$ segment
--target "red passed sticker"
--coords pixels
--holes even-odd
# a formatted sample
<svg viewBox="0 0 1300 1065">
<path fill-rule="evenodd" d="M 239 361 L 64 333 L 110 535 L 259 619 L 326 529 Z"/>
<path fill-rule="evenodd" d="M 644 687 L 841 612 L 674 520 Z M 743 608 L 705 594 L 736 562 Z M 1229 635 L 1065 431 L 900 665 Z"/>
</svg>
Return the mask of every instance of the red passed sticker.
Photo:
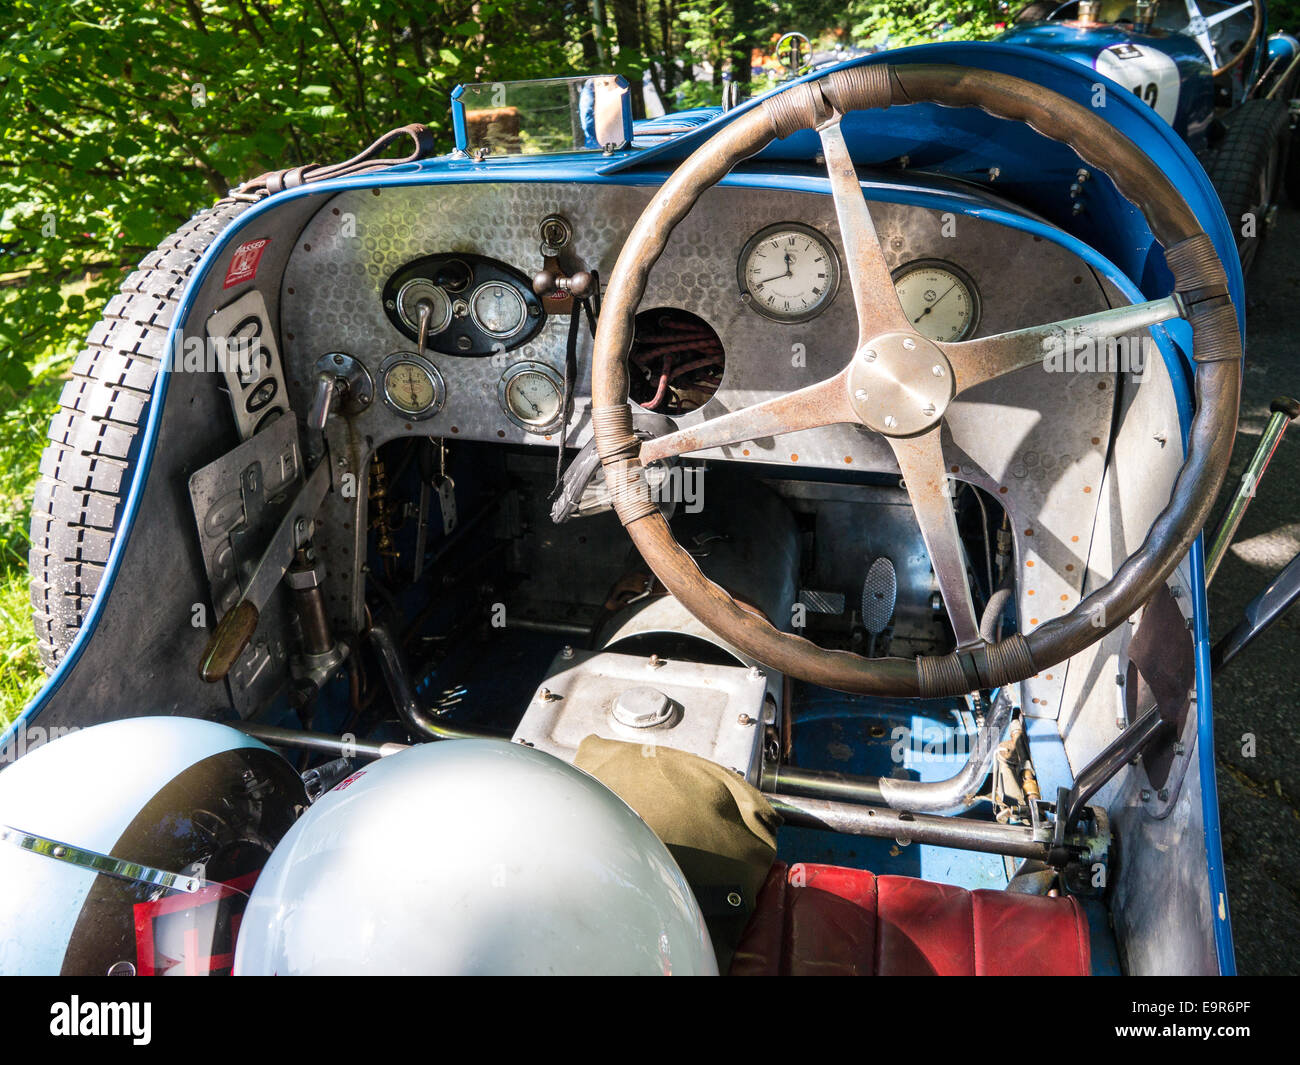
<svg viewBox="0 0 1300 1065">
<path fill-rule="evenodd" d="M 266 247 L 270 242 L 270 237 L 242 244 L 236 248 L 224 281 L 223 288 L 227 289 L 235 285 L 252 280 L 256 277 L 261 257 Z"/>
<path fill-rule="evenodd" d="M 366 773 L 366 770 L 362 769 L 357 771 L 346 778 L 339 783 L 331 790 L 336 791 L 344 790 Z"/>
</svg>

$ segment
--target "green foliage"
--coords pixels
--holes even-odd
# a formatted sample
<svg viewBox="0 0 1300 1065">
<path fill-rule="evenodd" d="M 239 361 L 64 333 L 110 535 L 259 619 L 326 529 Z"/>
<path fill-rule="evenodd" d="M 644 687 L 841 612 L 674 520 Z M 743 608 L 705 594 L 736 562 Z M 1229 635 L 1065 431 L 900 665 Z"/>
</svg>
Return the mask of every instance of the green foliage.
<svg viewBox="0 0 1300 1065">
<path fill-rule="evenodd" d="M 940 40 L 985 39 L 995 35 L 1007 17 L 1002 5 L 992 0 L 987 0 L 956 6 L 946 0 L 853 0 L 846 6 L 854 42 L 894 47 Z"/>
<path fill-rule="evenodd" d="M 85 333 L 126 270 L 192 213 L 249 176 L 284 166 L 346 158 L 390 128 L 418 119 L 443 134 L 450 150 L 449 91 L 460 81 L 520 78 L 570 72 L 566 32 L 554 22 L 554 5 L 538 0 L 501 3 L 446 0 L 414 0 L 402 6 L 355 0 L 186 1 L 9 0 L 0 12 L 0 246 L 0 274 L 27 274 L 27 283 L 0 291 L 0 380 L 21 388 L 28 375 L 26 353 L 55 339 Z M 60 293 L 67 281 L 89 274 L 95 279 L 82 298 L 64 301 Z"/>
<path fill-rule="evenodd" d="M 1286 31 L 1294 35 L 1300 32 L 1300 0 L 1272 0 L 1267 5 L 1267 28 L 1270 33 L 1280 30 Z"/>
<path fill-rule="evenodd" d="M 32 359 L 29 382 L 18 391 L 0 382 L 0 729 L 21 710 L 38 689 L 42 679 L 31 620 L 31 604 L 27 579 L 28 512 L 51 411 L 56 406 L 70 362 L 68 356 L 52 351 Z"/>
</svg>

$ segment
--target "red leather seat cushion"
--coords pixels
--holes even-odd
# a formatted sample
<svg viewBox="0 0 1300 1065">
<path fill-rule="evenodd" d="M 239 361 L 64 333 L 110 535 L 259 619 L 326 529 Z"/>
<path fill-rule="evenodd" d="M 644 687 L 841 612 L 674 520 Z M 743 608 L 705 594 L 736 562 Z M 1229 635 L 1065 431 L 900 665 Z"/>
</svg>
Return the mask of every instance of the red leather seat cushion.
<svg viewBox="0 0 1300 1065">
<path fill-rule="evenodd" d="M 1090 974 L 1089 933 L 1082 907 L 1073 897 L 1053 898 L 987 890 L 976 891 L 899 876 L 876 876 L 870 872 L 823 865 L 776 863 L 770 873 L 731 965 L 731 975 L 1086 975 Z"/>
</svg>

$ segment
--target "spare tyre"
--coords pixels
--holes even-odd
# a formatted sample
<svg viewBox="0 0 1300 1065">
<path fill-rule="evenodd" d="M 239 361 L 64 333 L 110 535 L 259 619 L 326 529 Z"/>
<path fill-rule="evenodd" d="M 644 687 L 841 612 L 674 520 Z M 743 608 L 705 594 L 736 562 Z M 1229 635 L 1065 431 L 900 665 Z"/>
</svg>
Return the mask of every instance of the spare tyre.
<svg viewBox="0 0 1300 1065">
<path fill-rule="evenodd" d="M 50 425 L 31 510 L 29 567 L 31 599 L 40 660 L 47 673 L 54 671 L 83 624 L 102 579 L 139 459 L 139 450 L 156 376 L 165 358 L 168 331 L 186 283 L 206 249 L 224 228 L 250 205 L 245 202 L 223 201 L 197 214 L 145 258 L 106 305 L 102 320 L 92 328 L 60 398 L 60 406 Z"/>
</svg>

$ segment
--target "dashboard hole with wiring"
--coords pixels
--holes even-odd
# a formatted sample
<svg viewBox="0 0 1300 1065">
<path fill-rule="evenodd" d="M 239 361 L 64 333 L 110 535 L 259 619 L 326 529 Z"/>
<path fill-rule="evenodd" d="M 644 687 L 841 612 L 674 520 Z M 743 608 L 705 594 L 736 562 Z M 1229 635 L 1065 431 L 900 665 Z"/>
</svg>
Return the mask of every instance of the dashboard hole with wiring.
<svg viewBox="0 0 1300 1065">
<path fill-rule="evenodd" d="M 710 400 L 720 387 L 725 370 L 725 352 L 717 331 L 700 316 L 678 308 L 660 307 L 637 314 L 634 340 L 629 357 L 630 398 L 643 409 L 670 416 L 688 413 L 698 409 Z"/>
</svg>

